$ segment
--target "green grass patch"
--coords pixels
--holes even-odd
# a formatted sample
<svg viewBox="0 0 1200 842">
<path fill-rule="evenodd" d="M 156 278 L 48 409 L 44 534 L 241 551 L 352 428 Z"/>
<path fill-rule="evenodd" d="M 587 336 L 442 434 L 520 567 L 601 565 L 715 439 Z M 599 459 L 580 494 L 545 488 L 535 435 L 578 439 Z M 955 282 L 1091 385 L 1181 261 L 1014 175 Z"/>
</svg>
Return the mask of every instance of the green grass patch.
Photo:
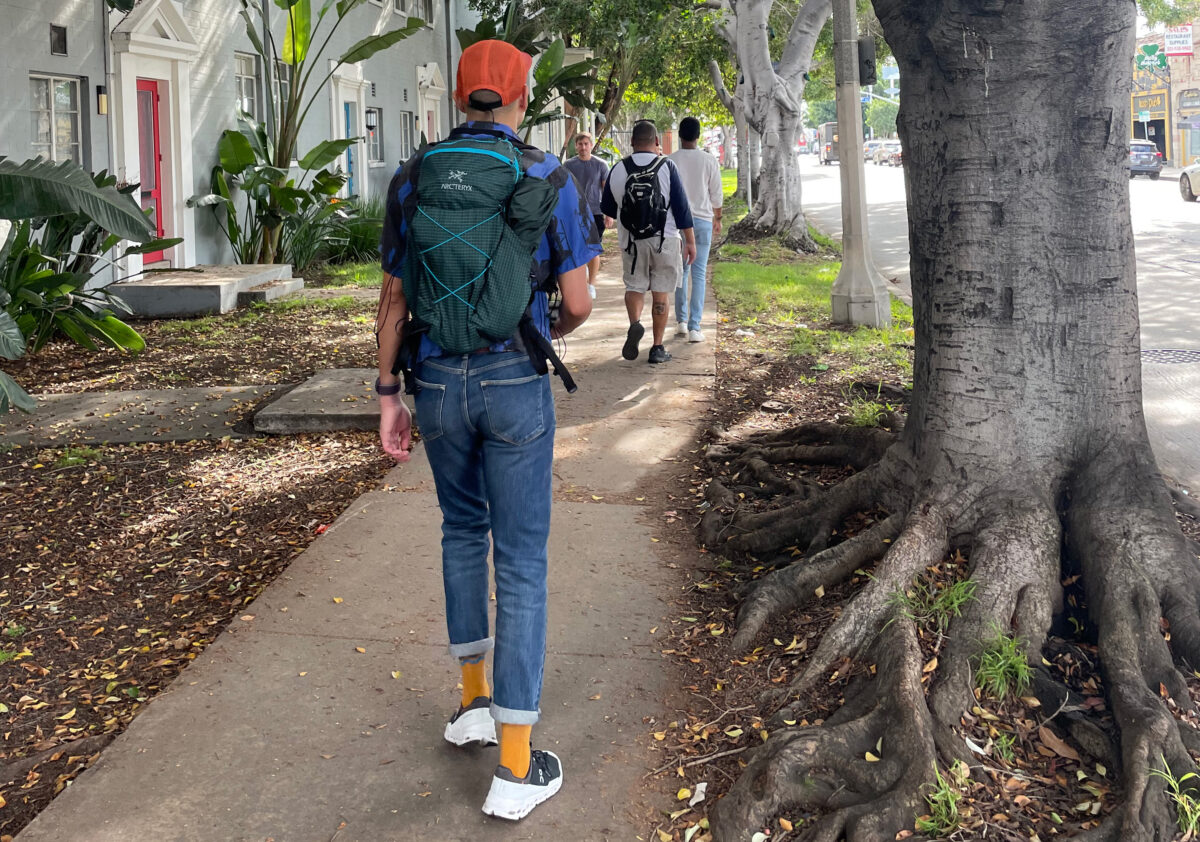
<svg viewBox="0 0 1200 842">
<path fill-rule="evenodd" d="M 1022 640 L 1017 636 L 998 632 L 994 638 L 986 644 L 984 651 L 979 656 L 976 671 L 976 685 L 994 699 L 1003 700 L 1010 696 L 1020 696 L 1028 692 L 1032 678 L 1032 671 L 1027 661 Z"/>
<path fill-rule="evenodd" d="M 0 665 L 4 664 L 15 659 L 17 654 L 7 649 L 0 648 Z"/>
<path fill-rule="evenodd" d="M 790 261 L 762 265 L 763 251 L 770 248 L 768 243 L 725 245 L 722 256 L 739 258 L 735 261 L 723 260 L 714 264 L 714 282 L 723 313 L 733 320 L 743 323 L 765 323 L 795 324 L 795 320 L 818 320 L 828 317 L 830 290 L 840 264 L 809 258 L 798 258 L 789 251 Z"/>
<path fill-rule="evenodd" d="M 83 446 L 78 447 L 67 447 L 54 463 L 57 468 L 65 468 L 100 461 L 102 454 L 102 450 Z"/>
<path fill-rule="evenodd" d="M 963 607 L 974 598 L 977 585 L 973 580 L 967 579 L 945 584 L 919 577 L 908 591 L 891 595 L 890 603 L 896 606 L 904 617 L 922 625 L 931 622 L 935 623 L 939 633 L 944 633 L 953 619 L 961 615 Z"/>
<path fill-rule="evenodd" d="M 935 782 L 926 794 L 928 814 L 917 818 L 915 825 L 917 831 L 935 838 L 947 837 L 957 830 L 961 822 L 958 805 L 962 797 L 962 788 L 969 776 L 969 771 L 964 763 L 959 760 L 944 778 L 935 765 Z"/>
<path fill-rule="evenodd" d="M 382 272 L 378 261 L 334 264 L 323 264 L 309 270 L 306 283 L 315 287 L 342 287 L 379 288 L 382 283 Z"/>
<path fill-rule="evenodd" d="M 24 635 L 29 630 L 24 626 L 10 621 L 2 630 L 3 636 L 9 639 L 14 640 Z"/>
<path fill-rule="evenodd" d="M 1151 774 L 1165 782 L 1167 793 L 1176 809 L 1177 822 L 1184 839 L 1193 839 L 1200 831 L 1200 778 L 1195 772 L 1188 772 L 1177 778 L 1171 774 L 1164 757 L 1159 755 L 1163 769 L 1151 768 Z"/>
</svg>

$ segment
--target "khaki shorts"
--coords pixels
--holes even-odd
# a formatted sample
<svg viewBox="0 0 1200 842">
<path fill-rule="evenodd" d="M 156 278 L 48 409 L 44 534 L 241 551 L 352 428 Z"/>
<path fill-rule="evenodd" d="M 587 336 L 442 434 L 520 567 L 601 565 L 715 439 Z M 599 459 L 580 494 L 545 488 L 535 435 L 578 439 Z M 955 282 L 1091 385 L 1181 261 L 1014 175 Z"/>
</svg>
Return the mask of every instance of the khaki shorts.
<svg viewBox="0 0 1200 842">
<path fill-rule="evenodd" d="M 627 291 L 644 293 L 648 291 L 660 293 L 673 293 L 680 281 L 682 272 L 681 257 L 681 241 L 678 237 L 665 238 L 660 252 L 658 238 L 654 238 L 632 242 L 635 252 L 622 251 L 623 274 Z"/>
</svg>

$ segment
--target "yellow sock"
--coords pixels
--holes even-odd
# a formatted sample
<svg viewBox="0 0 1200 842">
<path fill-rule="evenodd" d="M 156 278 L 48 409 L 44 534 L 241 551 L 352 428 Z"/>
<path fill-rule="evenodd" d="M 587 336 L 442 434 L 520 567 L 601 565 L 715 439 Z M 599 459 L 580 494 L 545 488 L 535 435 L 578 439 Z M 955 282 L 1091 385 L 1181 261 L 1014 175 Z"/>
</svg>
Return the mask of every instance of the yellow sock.
<svg viewBox="0 0 1200 842">
<path fill-rule="evenodd" d="M 480 696 L 486 697 L 490 695 L 490 690 L 486 674 L 486 665 L 485 656 L 480 655 L 470 658 L 460 659 L 462 682 L 462 706 L 465 707 Z"/>
<path fill-rule="evenodd" d="M 531 762 L 531 753 L 530 742 L 532 726 L 500 723 L 499 748 L 500 746 L 500 765 L 505 766 L 516 778 L 523 778 L 528 774 Z"/>
</svg>

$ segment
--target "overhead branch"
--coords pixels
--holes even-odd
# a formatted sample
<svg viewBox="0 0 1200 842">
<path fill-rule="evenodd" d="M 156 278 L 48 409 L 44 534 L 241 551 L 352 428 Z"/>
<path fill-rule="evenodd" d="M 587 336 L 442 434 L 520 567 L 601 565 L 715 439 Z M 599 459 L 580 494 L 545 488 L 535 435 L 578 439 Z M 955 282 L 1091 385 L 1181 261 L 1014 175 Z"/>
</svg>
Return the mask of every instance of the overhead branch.
<svg viewBox="0 0 1200 842">
<path fill-rule="evenodd" d="M 826 21 L 832 15 L 832 0 L 808 0 L 798 12 L 793 20 L 779 65 L 778 74 L 790 82 L 808 71 L 817 39 Z"/>
<path fill-rule="evenodd" d="M 723 105 L 731 114 L 734 113 L 735 107 L 734 99 L 726 87 L 719 63 L 715 60 L 709 61 L 709 69 L 710 73 L 716 93 Z"/>
</svg>

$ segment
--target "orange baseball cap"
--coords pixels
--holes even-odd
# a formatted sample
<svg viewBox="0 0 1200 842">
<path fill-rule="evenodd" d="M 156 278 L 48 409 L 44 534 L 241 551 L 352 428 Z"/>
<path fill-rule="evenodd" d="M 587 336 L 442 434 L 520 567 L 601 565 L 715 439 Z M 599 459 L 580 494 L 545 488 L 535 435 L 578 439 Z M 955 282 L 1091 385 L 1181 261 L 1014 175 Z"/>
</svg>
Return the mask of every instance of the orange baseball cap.
<svg viewBox="0 0 1200 842">
<path fill-rule="evenodd" d="M 516 100 L 525 89 L 532 61 L 532 57 L 506 42 L 498 40 L 483 40 L 469 46 L 462 52 L 458 65 L 455 99 L 459 107 L 465 110 L 475 92 L 492 91 L 499 95 L 501 105 L 506 105 Z"/>
</svg>

